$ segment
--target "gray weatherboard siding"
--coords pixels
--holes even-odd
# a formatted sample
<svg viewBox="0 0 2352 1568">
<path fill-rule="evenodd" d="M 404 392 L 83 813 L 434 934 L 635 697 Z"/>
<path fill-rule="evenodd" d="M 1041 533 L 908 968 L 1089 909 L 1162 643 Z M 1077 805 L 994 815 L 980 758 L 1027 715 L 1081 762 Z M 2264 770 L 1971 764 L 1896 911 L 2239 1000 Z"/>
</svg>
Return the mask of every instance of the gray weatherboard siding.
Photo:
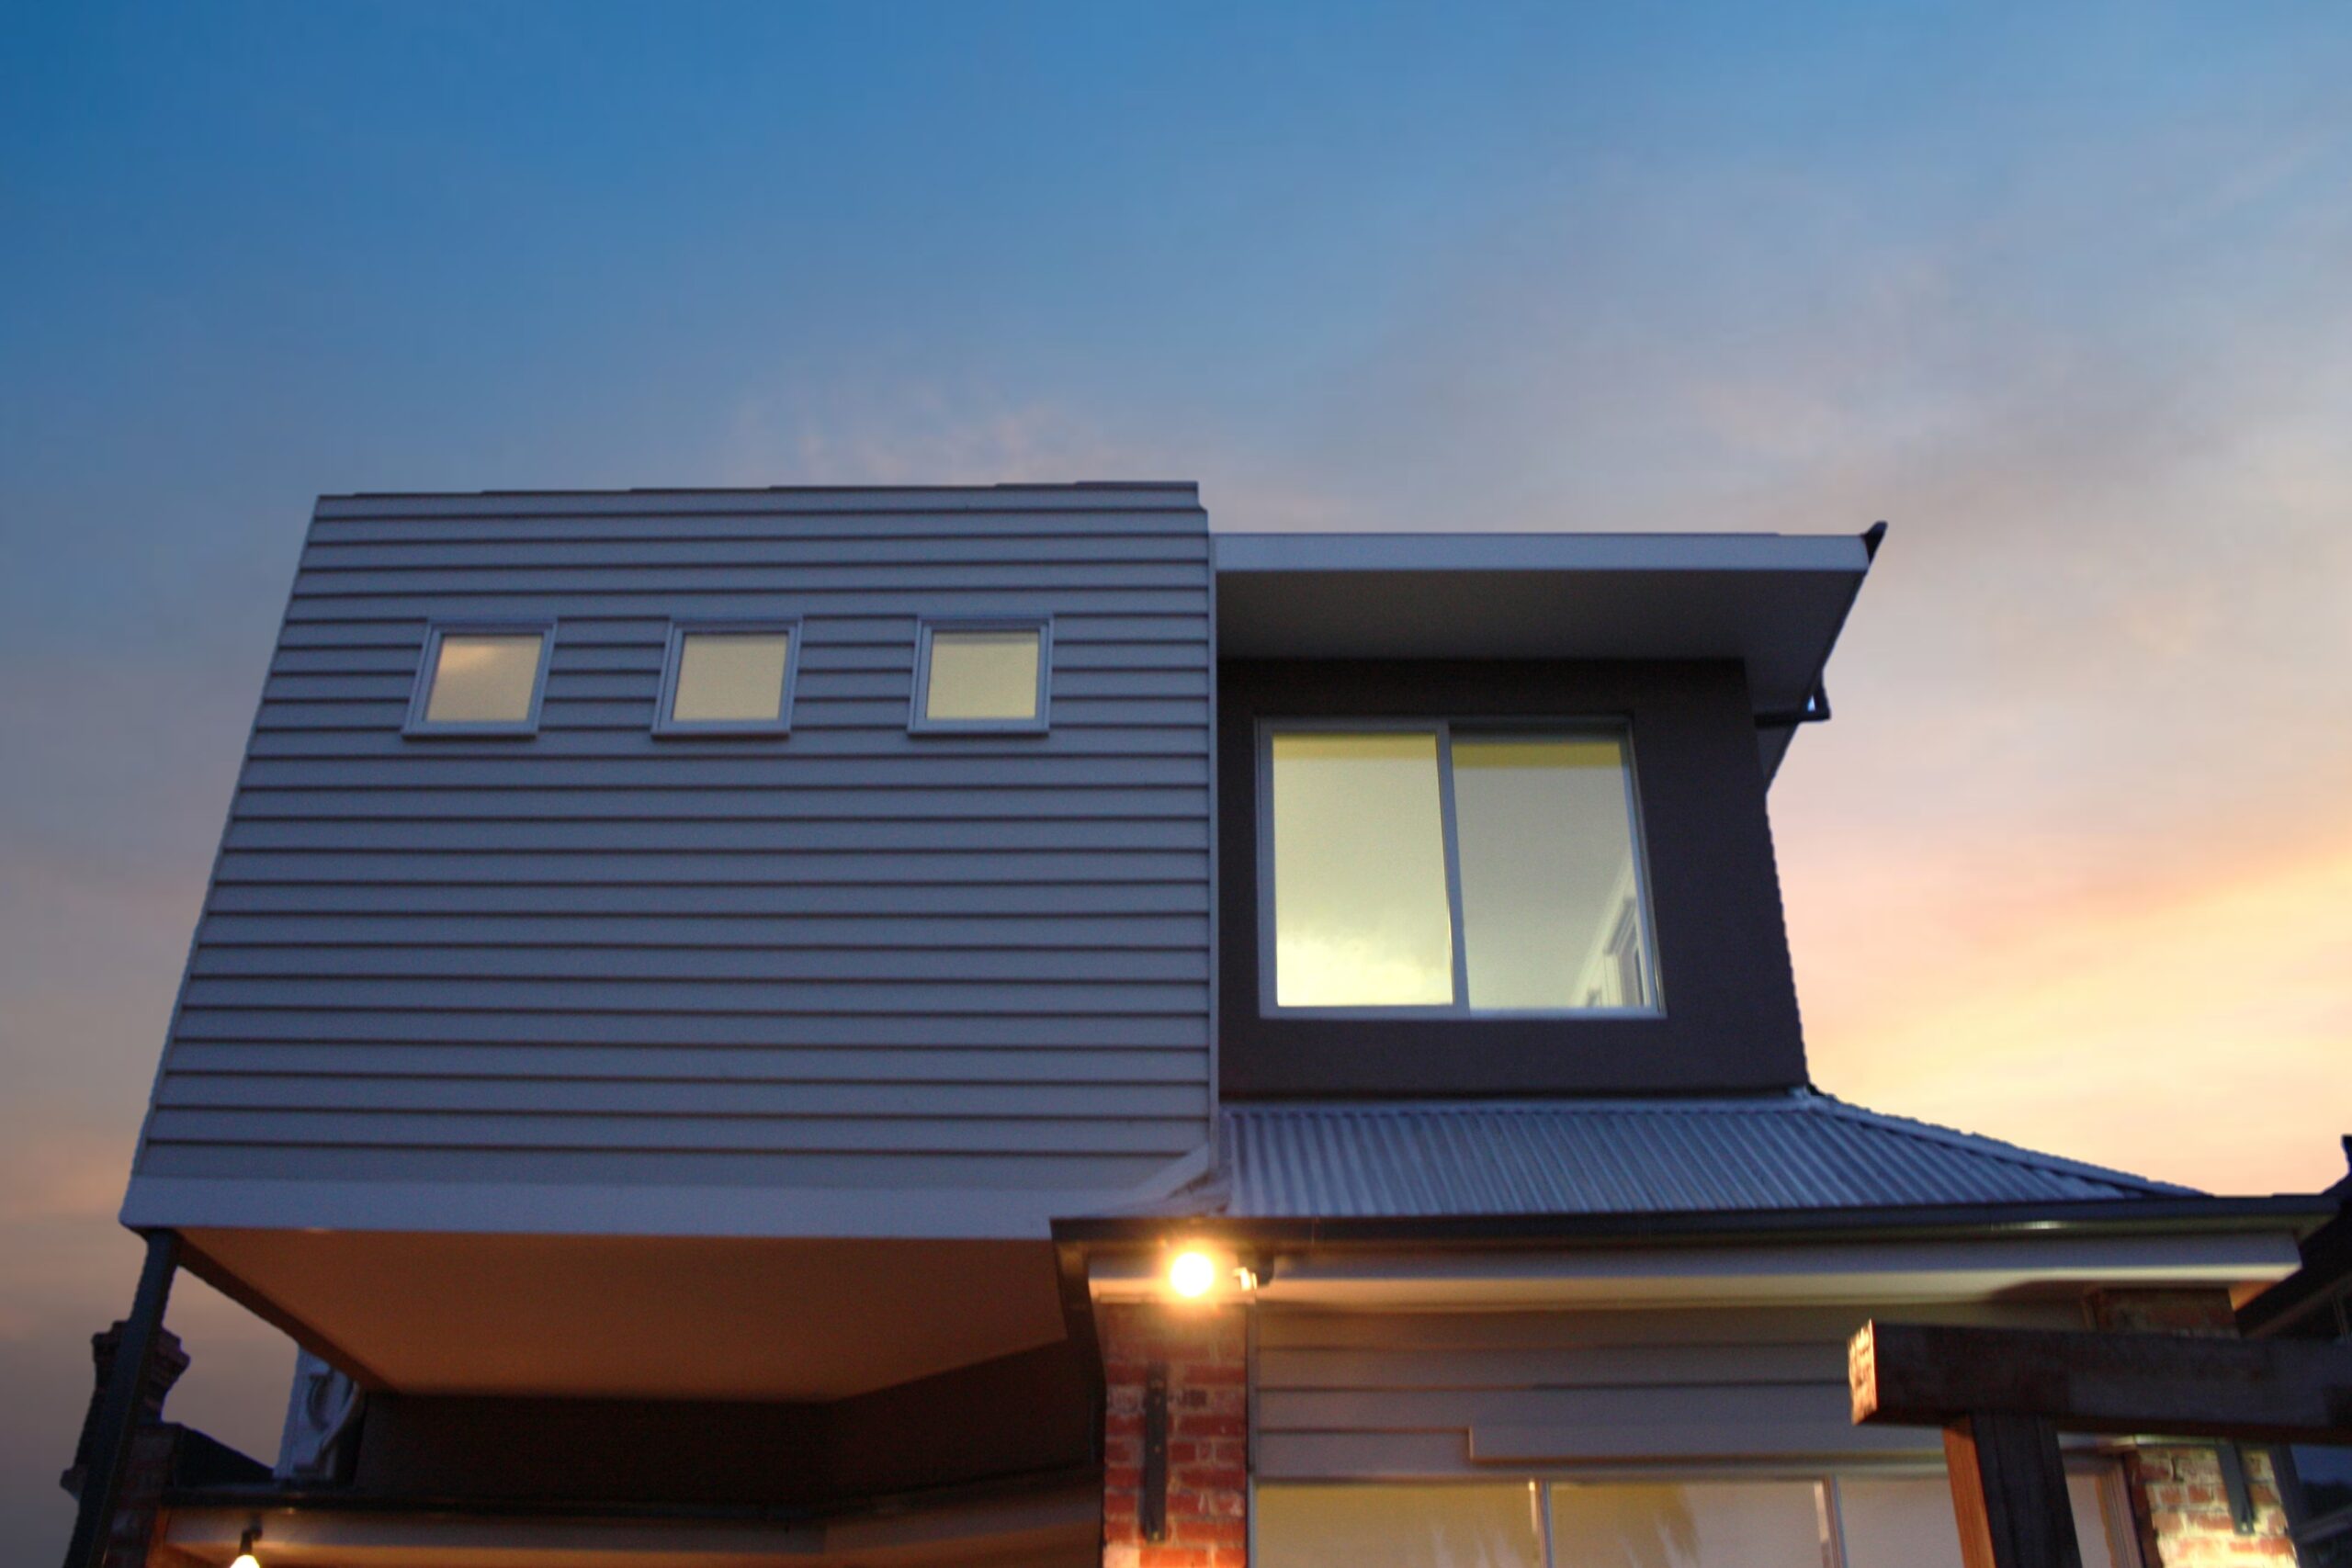
<svg viewBox="0 0 2352 1568">
<path fill-rule="evenodd" d="M 664 1189 L 648 1228 L 754 1230 L 799 1224 L 790 1192 L 821 1193 L 810 1223 L 842 1231 L 1040 1235 L 1046 1214 L 1134 1187 L 1204 1147 L 1210 1132 L 1210 577 L 1207 522 L 1191 485 L 951 490 L 325 498 L 317 506 L 173 1026 L 125 1216 L 141 1224 L 598 1226 L 589 1190 Z M 918 617 L 1051 616 L 1052 731 L 1045 736 L 908 734 Z M 651 728 L 671 618 L 790 617 L 803 637 L 789 738 L 656 738 Z M 400 733 L 429 622 L 552 617 L 557 626 L 538 735 L 529 739 L 406 739 Z M 766 1194 L 736 1213 L 704 1187 Z"/>
</svg>

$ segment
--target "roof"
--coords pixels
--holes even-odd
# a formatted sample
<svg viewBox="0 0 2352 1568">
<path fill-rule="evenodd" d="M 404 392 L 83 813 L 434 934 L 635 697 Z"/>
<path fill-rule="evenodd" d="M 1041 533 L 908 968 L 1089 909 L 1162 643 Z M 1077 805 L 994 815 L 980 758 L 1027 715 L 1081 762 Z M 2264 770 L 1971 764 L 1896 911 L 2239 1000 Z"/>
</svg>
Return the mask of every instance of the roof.
<svg viewBox="0 0 2352 1568">
<path fill-rule="evenodd" d="M 1875 552 L 1879 529 L 1863 536 L 1540 533 L 1216 534 L 1212 546 L 1217 587 L 1217 640 L 1220 658 L 1523 660 L 1730 660 L 1745 665 L 1768 777 L 1777 765 L 1801 716 L 1827 717 L 1822 674 Z"/>
<path fill-rule="evenodd" d="M 1245 1220 L 1406 1219 L 1524 1216 L 1616 1216 L 1985 1206 L 2198 1198 L 2194 1190 L 1856 1107 L 1815 1091 L 1781 1097 L 1670 1100 L 1363 1104 L 1283 1102 L 1230 1105 L 1223 1112 L 1218 1170 L 1160 1205 L 1161 1213 Z"/>
</svg>

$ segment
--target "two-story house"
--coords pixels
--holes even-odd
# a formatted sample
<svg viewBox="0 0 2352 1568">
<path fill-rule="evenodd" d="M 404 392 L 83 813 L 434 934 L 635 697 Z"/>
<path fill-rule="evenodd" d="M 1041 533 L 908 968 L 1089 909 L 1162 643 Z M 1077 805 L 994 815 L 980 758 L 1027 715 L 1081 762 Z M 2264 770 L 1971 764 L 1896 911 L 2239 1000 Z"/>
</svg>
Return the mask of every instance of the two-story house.
<svg viewBox="0 0 2352 1568">
<path fill-rule="evenodd" d="M 1792 738 L 1828 713 L 1822 674 L 1879 536 L 1214 534 L 1190 484 L 328 497 L 315 510 L 122 1209 L 151 1258 L 84 1445 L 85 1551 L 164 1563 L 484 1565 L 1035 1564 L 1041 1568 L 1563 1568 L 1630 1563 L 1876 1568 L 1957 1562 L 1937 1434 L 1855 1428 L 1846 1416 L 1844 1340 L 1865 1317 L 2123 1328 L 2227 1319 L 2231 1294 L 2289 1274 L 2324 1203 L 2213 1197 L 1848 1106 L 1810 1088 L 1766 800 Z M 287 1331 L 306 1352 L 273 1475 L 217 1454 L 137 1469 L 139 1382 L 175 1269 L 187 1269 Z M 2071 1457 L 2086 1557 L 2136 1564 L 2173 1534 L 2152 1480 L 2173 1450 L 2109 1443 Z"/>
</svg>

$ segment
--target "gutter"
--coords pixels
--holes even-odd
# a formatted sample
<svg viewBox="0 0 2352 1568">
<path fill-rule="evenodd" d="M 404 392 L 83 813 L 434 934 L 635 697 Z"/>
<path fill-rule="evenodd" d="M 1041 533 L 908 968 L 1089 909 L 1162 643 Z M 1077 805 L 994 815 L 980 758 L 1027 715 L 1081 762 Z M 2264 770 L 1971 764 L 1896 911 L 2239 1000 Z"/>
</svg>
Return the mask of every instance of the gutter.
<svg viewBox="0 0 2352 1568">
<path fill-rule="evenodd" d="M 1415 1245 L 1435 1247 L 1569 1247 L 1639 1242 L 1698 1246 L 1723 1241 L 1948 1239 L 2094 1233 L 2105 1235 L 2292 1231 L 2300 1239 L 2335 1215 L 2337 1206 L 2325 1194 L 2267 1197 L 2172 1197 L 2015 1204 L 1958 1204 L 1896 1208 L 1683 1212 L 1630 1214 L 1560 1214 L 1274 1218 L 1170 1214 L 1086 1217 L 1054 1221 L 1055 1243 L 1080 1247 L 1159 1245 L 1179 1235 L 1214 1239 L 1238 1247 L 1295 1247 Z"/>
</svg>

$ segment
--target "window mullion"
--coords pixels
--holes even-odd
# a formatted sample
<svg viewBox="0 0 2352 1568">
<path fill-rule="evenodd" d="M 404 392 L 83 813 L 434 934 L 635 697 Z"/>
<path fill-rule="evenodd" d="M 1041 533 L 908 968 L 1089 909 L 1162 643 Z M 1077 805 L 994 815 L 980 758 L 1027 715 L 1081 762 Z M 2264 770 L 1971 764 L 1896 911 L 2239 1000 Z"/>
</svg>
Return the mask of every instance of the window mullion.
<svg viewBox="0 0 2352 1568">
<path fill-rule="evenodd" d="M 1442 828 L 1452 942 L 1453 983 L 1453 1006 L 1459 1010 L 1468 1008 L 1466 942 L 1450 726 L 1442 722 L 1437 728 L 1438 761 L 1440 776 Z"/>
</svg>

